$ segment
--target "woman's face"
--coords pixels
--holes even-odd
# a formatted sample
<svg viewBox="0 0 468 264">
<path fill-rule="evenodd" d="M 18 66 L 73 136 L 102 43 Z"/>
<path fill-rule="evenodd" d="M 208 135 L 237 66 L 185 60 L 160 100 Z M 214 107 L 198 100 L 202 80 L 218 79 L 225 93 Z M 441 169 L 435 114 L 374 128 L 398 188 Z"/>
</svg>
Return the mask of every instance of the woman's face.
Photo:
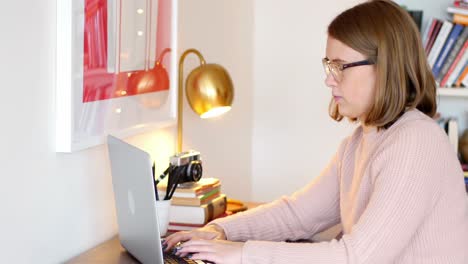
<svg viewBox="0 0 468 264">
<path fill-rule="evenodd" d="M 351 67 L 341 71 L 341 80 L 336 80 L 332 74 L 328 74 L 325 80 L 325 84 L 331 88 L 333 99 L 337 105 L 339 113 L 343 116 L 350 118 L 356 118 L 364 121 L 374 101 L 376 86 L 376 72 L 375 65 L 364 65 L 362 66 Z M 329 36 L 327 40 L 326 53 L 326 57 L 331 62 L 336 62 L 344 64 L 360 61 L 368 59 L 362 54 L 354 50 L 338 40 Z"/>
</svg>

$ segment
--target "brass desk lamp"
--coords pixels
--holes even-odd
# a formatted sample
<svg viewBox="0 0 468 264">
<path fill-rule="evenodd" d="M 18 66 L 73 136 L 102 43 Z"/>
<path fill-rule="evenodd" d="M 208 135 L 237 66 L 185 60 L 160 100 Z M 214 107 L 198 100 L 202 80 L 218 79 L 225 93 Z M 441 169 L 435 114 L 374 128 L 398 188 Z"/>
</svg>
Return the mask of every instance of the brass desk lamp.
<svg viewBox="0 0 468 264">
<path fill-rule="evenodd" d="M 209 118 L 221 115 L 230 110 L 234 95 L 232 80 L 226 70 L 221 66 L 217 64 L 207 64 L 199 51 L 195 49 L 187 49 L 181 56 L 179 62 L 178 100 L 177 123 L 177 130 L 178 134 L 177 141 L 177 153 L 181 153 L 182 149 L 183 119 L 183 66 L 186 56 L 191 53 L 195 53 L 199 58 L 200 62 L 200 66 L 191 71 L 186 80 L 186 93 L 187 99 L 192 109 L 202 118 Z"/>
<path fill-rule="evenodd" d="M 157 185 L 160 180 L 169 175 L 167 184 L 165 200 L 170 200 L 178 185 L 184 183 L 190 183 L 199 181 L 202 176 L 202 165 L 199 152 L 193 151 L 182 152 L 183 108 L 183 66 L 186 56 L 191 53 L 195 53 L 199 58 L 200 62 L 200 66 L 191 71 L 186 80 L 186 91 L 187 99 L 192 109 L 202 118 L 211 118 L 225 113 L 231 109 L 234 94 L 232 81 L 226 70 L 222 66 L 215 64 L 207 64 L 199 51 L 194 49 L 188 49 L 182 55 L 179 62 L 178 99 L 177 124 L 177 130 L 178 134 L 177 143 L 177 153 L 170 158 L 170 165 L 155 183 Z"/>
</svg>

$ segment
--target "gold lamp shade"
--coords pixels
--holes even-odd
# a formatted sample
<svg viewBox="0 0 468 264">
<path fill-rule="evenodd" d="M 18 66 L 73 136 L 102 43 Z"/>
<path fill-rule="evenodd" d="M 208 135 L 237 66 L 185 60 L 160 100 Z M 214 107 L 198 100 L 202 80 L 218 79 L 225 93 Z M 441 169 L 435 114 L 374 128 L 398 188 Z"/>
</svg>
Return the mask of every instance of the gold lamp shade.
<svg viewBox="0 0 468 264">
<path fill-rule="evenodd" d="M 207 64 L 199 51 L 195 49 L 187 49 L 181 56 L 179 60 L 178 96 L 177 121 L 177 153 L 181 153 L 182 148 L 183 120 L 183 104 L 182 100 L 183 88 L 183 72 L 184 60 L 188 54 L 193 53 L 199 57 L 200 65 L 192 71 L 187 78 L 186 83 L 186 95 L 191 108 L 202 118 L 208 118 L 220 115 L 230 110 L 234 95 L 232 80 L 227 72 L 222 66 L 215 64 Z"/>
<path fill-rule="evenodd" d="M 230 110 L 233 100 L 234 92 L 232 80 L 226 70 L 221 66 L 217 64 L 203 64 L 193 70 L 186 79 L 186 95 L 191 108 L 202 118 L 208 118 L 220 115 Z"/>
</svg>

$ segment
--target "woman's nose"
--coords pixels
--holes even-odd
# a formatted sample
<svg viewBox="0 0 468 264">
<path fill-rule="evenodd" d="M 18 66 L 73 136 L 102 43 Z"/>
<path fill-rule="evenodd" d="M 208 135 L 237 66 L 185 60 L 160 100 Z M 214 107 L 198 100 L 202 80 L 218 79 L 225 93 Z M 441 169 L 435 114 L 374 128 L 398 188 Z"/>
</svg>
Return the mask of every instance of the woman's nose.
<svg viewBox="0 0 468 264">
<path fill-rule="evenodd" d="M 326 86 L 331 87 L 333 87 L 337 85 L 337 83 L 335 79 L 332 74 L 327 74 L 324 83 L 325 81 Z"/>
</svg>

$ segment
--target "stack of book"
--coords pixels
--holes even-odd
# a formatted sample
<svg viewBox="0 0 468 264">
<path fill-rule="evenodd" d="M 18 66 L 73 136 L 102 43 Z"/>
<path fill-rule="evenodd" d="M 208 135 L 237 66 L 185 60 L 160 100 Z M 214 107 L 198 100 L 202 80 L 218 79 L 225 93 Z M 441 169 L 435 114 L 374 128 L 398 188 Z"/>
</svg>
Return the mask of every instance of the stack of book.
<svg viewBox="0 0 468 264">
<path fill-rule="evenodd" d="M 465 51 L 468 49 L 468 4 L 463 1 L 455 1 L 453 5 L 447 8 L 447 12 L 453 15 L 453 21 L 441 20 L 437 18 L 431 18 L 422 33 L 422 40 L 427 56 L 428 62 L 431 68 L 435 78 L 440 87 L 468 87 L 468 52 Z"/>
<path fill-rule="evenodd" d="M 179 185 L 172 196 L 169 217 L 169 224 L 168 231 L 172 232 L 195 229 L 203 226 L 210 221 L 216 218 L 225 216 L 227 204 L 226 194 L 221 193 L 221 184 L 218 178 L 202 178 L 199 182 Z M 158 191 L 163 195 L 165 194 L 167 186 L 163 182 L 158 187 Z"/>
</svg>

